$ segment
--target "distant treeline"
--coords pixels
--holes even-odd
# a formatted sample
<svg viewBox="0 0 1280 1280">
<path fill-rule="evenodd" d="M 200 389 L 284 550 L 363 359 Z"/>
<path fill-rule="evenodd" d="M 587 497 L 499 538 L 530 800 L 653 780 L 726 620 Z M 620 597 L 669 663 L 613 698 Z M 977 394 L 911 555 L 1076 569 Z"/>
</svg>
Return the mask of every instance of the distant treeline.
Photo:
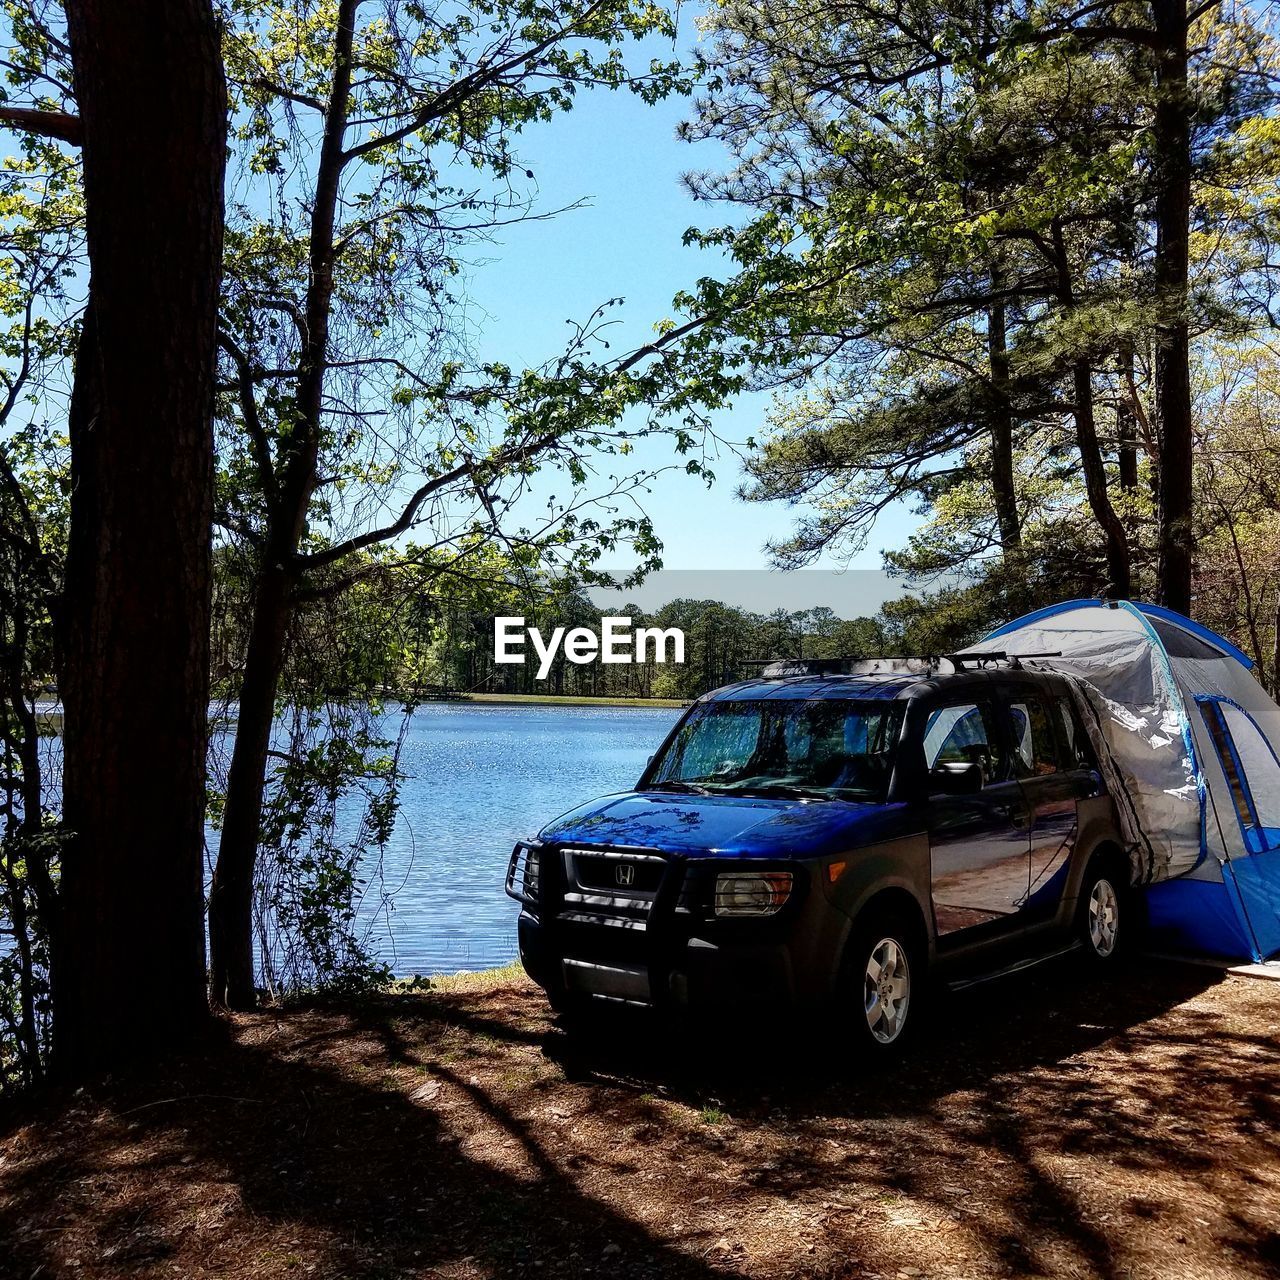
<svg viewBox="0 0 1280 1280">
<path fill-rule="evenodd" d="M 854 656 L 867 657 L 902 652 L 938 652 L 968 639 L 967 634 L 930 634 L 907 602 L 895 602 L 875 616 L 845 619 L 828 607 L 758 613 L 710 599 L 676 599 L 652 611 L 635 604 L 601 606 L 584 586 L 523 577 L 499 556 L 491 554 L 465 564 L 439 558 L 395 567 L 370 563 L 368 575 L 341 592 L 315 598 L 298 611 L 289 639 L 287 685 L 295 697 L 302 691 L 354 699 L 377 696 L 409 700 L 462 693 L 691 699 L 710 689 L 750 676 L 763 663 L 777 658 Z M 685 636 L 684 663 L 656 662 L 650 646 L 642 664 L 573 663 L 560 646 L 545 679 L 537 679 L 539 662 L 529 645 L 524 665 L 495 663 L 494 618 L 500 616 L 522 617 L 548 639 L 555 627 L 599 629 L 603 615 L 631 618 L 631 627 L 679 628 Z M 245 606 L 235 559 L 225 555 L 218 560 L 213 655 L 215 688 L 234 698 L 243 664 Z"/>
<path fill-rule="evenodd" d="M 493 616 L 446 608 L 439 622 L 441 633 L 431 671 L 442 684 L 458 690 L 516 694 L 693 699 L 706 691 L 759 672 L 759 664 L 782 657 L 877 656 L 891 640 L 882 623 L 870 618 L 844 620 L 829 608 L 761 614 L 707 599 L 677 599 L 650 613 L 634 604 L 608 610 L 610 616 L 631 618 L 631 626 L 682 630 L 685 640 L 683 664 L 655 662 L 653 646 L 646 647 L 646 661 L 626 664 L 572 663 L 560 649 L 545 680 L 536 680 L 538 665 L 531 651 L 524 665 L 494 663 Z M 526 616 L 529 626 L 599 629 L 602 610 L 583 595 L 575 594 L 553 608 L 539 610 L 545 617 Z"/>
</svg>

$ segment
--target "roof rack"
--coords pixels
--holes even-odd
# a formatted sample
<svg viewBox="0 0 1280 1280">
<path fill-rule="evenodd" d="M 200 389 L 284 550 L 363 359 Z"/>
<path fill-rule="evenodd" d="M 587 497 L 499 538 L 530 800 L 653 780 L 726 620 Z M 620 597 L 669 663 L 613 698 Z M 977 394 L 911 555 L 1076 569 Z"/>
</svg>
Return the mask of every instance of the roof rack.
<svg viewBox="0 0 1280 1280">
<path fill-rule="evenodd" d="M 788 658 L 776 658 L 752 660 L 743 660 L 740 665 L 748 667 L 762 667 L 767 673 L 771 668 L 781 667 L 794 668 L 796 674 L 850 674 L 852 666 L 869 661 L 907 661 L 907 659 L 867 659 L 857 655 L 845 655 L 836 657 Z"/>
<path fill-rule="evenodd" d="M 1061 657 L 1061 651 L 1022 654 L 1014 654 L 1003 651 L 967 652 L 942 655 L 898 656 L 869 658 L 856 656 L 817 658 L 791 658 L 745 661 L 741 665 L 761 668 L 761 678 L 772 679 L 830 675 L 875 676 L 931 675 L 969 670 L 982 670 L 996 665 L 1018 670 L 1025 659 Z"/>
<path fill-rule="evenodd" d="M 760 677 L 770 679 L 831 675 L 872 676 L 901 676 L 905 674 L 927 674 L 937 672 L 943 659 L 935 656 L 922 657 L 902 656 L 869 658 L 854 656 L 824 658 L 789 658 L 745 661 L 742 665 L 761 667 Z"/>
<path fill-rule="evenodd" d="M 985 651 L 951 654 L 947 655 L 947 659 L 952 662 L 957 670 L 964 670 L 967 663 L 978 670 L 993 664 L 1006 664 L 1012 669 L 1019 669 L 1022 665 L 1023 660 L 1049 658 L 1062 656 L 1060 650 L 1029 653 L 1015 654 L 1004 651 Z"/>
</svg>

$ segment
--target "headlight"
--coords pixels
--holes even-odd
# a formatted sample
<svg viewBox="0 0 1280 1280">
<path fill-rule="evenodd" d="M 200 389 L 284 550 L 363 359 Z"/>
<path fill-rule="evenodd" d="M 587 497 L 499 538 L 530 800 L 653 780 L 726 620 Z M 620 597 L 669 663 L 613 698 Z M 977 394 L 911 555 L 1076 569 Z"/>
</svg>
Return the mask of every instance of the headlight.
<svg viewBox="0 0 1280 1280">
<path fill-rule="evenodd" d="M 523 886 L 525 895 L 534 901 L 538 900 L 540 887 L 540 850 L 529 850 L 526 857 L 523 878 Z"/>
<path fill-rule="evenodd" d="M 715 891 L 715 915 L 719 917 L 760 917 L 775 914 L 788 899 L 792 891 L 793 877 L 791 872 L 738 872 L 718 874 Z"/>
</svg>

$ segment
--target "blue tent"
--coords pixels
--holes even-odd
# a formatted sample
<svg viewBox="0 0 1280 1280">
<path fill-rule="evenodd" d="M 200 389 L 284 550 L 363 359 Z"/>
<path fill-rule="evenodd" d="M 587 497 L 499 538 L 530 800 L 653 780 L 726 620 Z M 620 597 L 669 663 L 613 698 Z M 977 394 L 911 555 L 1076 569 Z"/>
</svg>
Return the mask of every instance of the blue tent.
<svg viewBox="0 0 1280 1280">
<path fill-rule="evenodd" d="M 1073 676 L 1128 840 L 1135 880 L 1144 886 L 1155 938 L 1223 957 L 1262 959 L 1280 953 L 1280 709 L 1257 681 L 1250 658 L 1223 637 L 1174 612 L 1149 604 L 1076 600 L 1035 612 L 997 629 L 975 648 L 1041 656 L 1024 661 Z"/>
</svg>

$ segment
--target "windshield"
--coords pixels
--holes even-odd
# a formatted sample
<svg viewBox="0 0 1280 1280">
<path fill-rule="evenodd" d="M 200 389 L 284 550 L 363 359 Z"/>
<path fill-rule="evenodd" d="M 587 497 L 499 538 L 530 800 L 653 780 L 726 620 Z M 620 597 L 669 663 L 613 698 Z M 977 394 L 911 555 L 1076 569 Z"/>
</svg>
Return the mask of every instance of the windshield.
<svg viewBox="0 0 1280 1280">
<path fill-rule="evenodd" d="M 792 794 L 804 797 L 880 802 L 885 799 L 902 720 L 902 705 L 893 702 L 837 700 L 805 701 L 764 700 L 711 702 L 693 712 L 652 767 L 648 788 L 724 794 Z"/>
</svg>

